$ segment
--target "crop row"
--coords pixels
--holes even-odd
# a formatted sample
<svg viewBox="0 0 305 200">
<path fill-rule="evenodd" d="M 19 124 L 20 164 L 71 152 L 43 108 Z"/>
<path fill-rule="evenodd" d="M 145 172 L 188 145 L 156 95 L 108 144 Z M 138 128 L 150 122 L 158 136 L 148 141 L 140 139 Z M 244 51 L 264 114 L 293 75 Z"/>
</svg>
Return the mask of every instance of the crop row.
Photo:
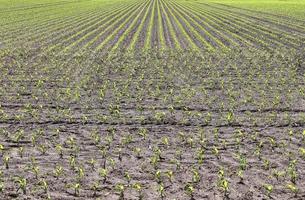
<svg viewBox="0 0 305 200">
<path fill-rule="evenodd" d="M 7 26 L 8 32 L 2 32 L 2 45 L 15 47 L 22 46 L 42 47 L 50 50 L 57 49 L 58 53 L 67 52 L 78 52 L 87 50 L 113 53 L 120 49 L 134 50 L 155 48 L 166 49 L 172 48 L 181 49 L 191 49 L 201 51 L 218 49 L 227 50 L 236 47 L 243 46 L 269 49 L 283 47 L 298 49 L 304 45 L 305 31 L 300 25 L 301 21 L 289 22 L 290 18 L 284 18 L 283 23 L 279 22 L 279 17 L 271 15 L 256 16 L 254 12 L 218 4 L 183 1 L 154 0 L 140 1 L 134 1 L 130 0 L 116 6 L 116 2 L 97 7 L 96 3 L 87 5 L 78 12 L 72 11 L 63 16 L 66 9 L 65 5 L 58 12 L 49 11 L 52 17 L 32 20 L 22 29 L 15 25 Z M 63 17 L 55 17 L 57 13 Z"/>
</svg>

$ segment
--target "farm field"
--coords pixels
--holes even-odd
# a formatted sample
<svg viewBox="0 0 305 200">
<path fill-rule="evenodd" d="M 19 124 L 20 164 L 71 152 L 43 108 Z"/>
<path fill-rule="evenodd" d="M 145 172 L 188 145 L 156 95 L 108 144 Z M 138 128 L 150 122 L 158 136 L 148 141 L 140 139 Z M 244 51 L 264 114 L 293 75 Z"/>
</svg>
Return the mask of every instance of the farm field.
<svg viewBox="0 0 305 200">
<path fill-rule="evenodd" d="M 305 18 L 303 11 L 305 1 L 255 0 L 248 1 L 234 0 L 74 0 L 0 0 L 0 200 L 31 199 L 79 200 L 86 199 L 115 200 L 149 200 L 153 199 L 172 200 L 231 199 L 237 200 L 286 199 L 305 199 Z"/>
</svg>

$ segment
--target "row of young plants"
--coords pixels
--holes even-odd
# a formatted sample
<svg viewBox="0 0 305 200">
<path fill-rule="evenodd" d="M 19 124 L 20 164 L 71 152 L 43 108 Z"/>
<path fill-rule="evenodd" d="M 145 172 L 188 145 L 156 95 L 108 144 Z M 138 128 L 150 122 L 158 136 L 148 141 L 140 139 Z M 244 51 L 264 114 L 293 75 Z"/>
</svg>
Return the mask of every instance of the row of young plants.
<svg viewBox="0 0 305 200">
<path fill-rule="evenodd" d="M 164 2 L 163 5 L 166 13 L 167 12 L 169 15 L 169 19 L 173 25 L 173 26 L 175 29 L 177 35 L 180 36 L 179 41 L 182 40 L 184 41 L 184 48 L 187 48 L 196 50 L 200 50 L 196 43 L 193 39 L 194 37 L 190 36 L 188 28 L 185 28 L 183 23 L 180 22 L 178 16 L 174 15 L 174 14 Z"/>
<path fill-rule="evenodd" d="M 97 150 L 93 157 L 83 155 L 82 143 L 73 136 L 67 136 L 63 144 L 56 141 L 52 144 L 40 143 L 41 137 L 47 137 L 43 130 L 34 131 L 32 143 L 33 147 L 29 146 L 25 148 L 21 146 L 18 150 L 18 157 L 11 157 L 6 145 L 2 145 L 3 157 L 3 166 L 2 171 L 5 175 L 2 184 L 2 193 L 7 194 L 14 187 L 19 195 L 41 195 L 51 199 L 55 188 L 62 188 L 56 192 L 67 193 L 76 197 L 98 197 L 109 191 L 121 199 L 132 196 L 140 199 L 160 196 L 161 198 L 174 197 L 178 194 L 185 198 L 189 195 L 190 199 L 203 197 L 211 189 L 227 197 L 234 196 L 234 190 L 238 190 L 244 184 L 256 185 L 260 188 L 254 192 L 262 193 L 271 198 L 276 196 L 276 192 L 285 192 L 286 196 L 297 198 L 302 191 L 302 174 L 300 174 L 304 156 L 304 149 L 300 147 L 298 155 L 292 153 L 279 155 L 291 159 L 287 166 L 275 167 L 277 161 L 269 158 L 270 154 L 268 146 L 272 145 L 272 155 L 279 151 L 284 152 L 288 147 L 286 141 L 272 138 L 266 140 L 260 134 L 250 135 L 242 130 L 236 130 L 234 148 L 231 147 L 231 141 L 219 135 L 219 130 L 215 129 L 211 131 L 191 129 L 191 135 L 181 132 L 174 138 L 167 136 L 159 138 L 145 128 L 141 128 L 134 134 L 121 135 L 120 131 L 109 127 L 106 134 L 101 134 L 100 131 L 92 130 L 90 136 Z M 20 172 L 20 177 L 7 178 L 9 173 L 14 173 L 14 164 L 20 155 L 20 161 L 27 160 L 24 155 L 33 155 L 28 165 L 24 165 L 23 172 Z M 46 173 L 42 165 L 43 157 L 50 154 L 57 154 L 57 164 L 47 168 Z M 256 150 L 253 146 L 254 155 L 245 152 L 249 140 L 258 141 Z M 253 184 L 251 177 L 252 173 L 272 174 Z M 146 143 L 153 140 L 154 148 L 149 150 L 143 146 L 135 146 L 136 142 Z M 214 161 L 219 164 L 216 171 L 208 169 Z M 140 172 L 148 181 L 138 182 L 139 175 L 136 171 Z M 212 182 L 207 183 L 207 171 L 213 176 Z M 131 159 L 135 163 L 131 168 L 124 168 Z M 235 164 L 223 162 L 224 158 L 232 158 Z M 65 137 L 61 131 L 57 131 L 57 135 L 52 137 Z M 31 148 L 37 148 L 39 153 L 31 154 Z M 116 172 L 123 166 L 123 172 L 118 176 Z M 292 132 L 292 140 L 300 132 Z M 119 183 L 115 184 L 115 179 L 120 179 Z M 135 190 L 136 194 L 130 191 L 131 187 Z M 178 192 L 174 192 L 175 187 L 179 188 Z M 87 184 L 89 175 L 91 184 Z M 57 185 L 52 185 L 55 178 Z M 2 129 L 2 135 L 7 131 Z M 74 179 L 68 174 L 73 174 Z M 138 166 L 144 160 L 144 164 Z M 208 184 L 207 188 L 202 184 Z M 22 134 L 19 130 L 18 135 Z M 170 152 L 174 151 L 174 155 Z"/>
<path fill-rule="evenodd" d="M 70 51 L 77 53 L 87 49 L 106 50 L 112 49 L 111 54 L 117 49 L 127 45 L 128 50 L 135 50 L 144 41 L 144 46 L 146 50 L 155 46 L 162 49 L 168 49 L 169 47 L 182 48 L 195 48 L 200 51 L 204 51 L 208 49 L 212 50 L 216 48 L 227 49 L 234 48 L 240 46 L 246 46 L 271 49 L 274 47 L 283 47 L 287 46 L 297 49 L 304 43 L 303 33 L 300 29 L 280 23 L 270 22 L 252 14 L 247 14 L 235 8 L 232 8 L 233 12 L 229 9 L 219 5 L 211 4 L 198 4 L 194 2 L 185 2 L 161 1 L 142 1 L 144 2 L 128 1 L 123 4 L 117 4 L 117 2 L 107 3 L 104 7 L 100 6 L 94 7 L 95 3 L 84 7 L 77 13 L 74 11 L 68 12 L 65 16 L 66 7 L 62 8 L 58 13 L 61 17 L 55 17 L 57 12 L 50 14 L 49 19 L 45 19 L 41 24 L 34 26 L 30 23 L 25 25 L 22 32 L 17 27 L 12 29 L 9 35 L 5 36 L 3 41 L 6 46 L 27 45 L 37 46 L 38 45 L 44 48 L 57 49 L 61 48 L 63 52 Z M 143 8 L 143 12 L 139 15 L 134 11 L 144 4 L 152 4 L 151 10 L 147 7 Z M 132 14 L 133 19 L 129 18 Z"/>
<path fill-rule="evenodd" d="M 71 12 L 71 8 L 69 11 L 68 8 L 62 9 L 52 9 L 46 8 L 48 9 L 41 9 L 33 11 L 32 9 L 28 10 L 24 12 L 23 11 L 5 12 L 1 13 L 1 29 L 5 30 L 13 31 L 23 26 L 25 22 L 29 23 L 34 24 L 39 20 L 38 22 L 42 24 L 46 22 L 50 22 L 60 16 L 67 14 L 67 12 Z M 46 12 L 50 13 L 48 14 L 50 15 L 45 15 Z M 20 15 L 15 14 L 20 12 Z M 64 10 L 66 12 L 61 12 Z M 11 25 L 14 24 L 14 26 Z"/>
<path fill-rule="evenodd" d="M 149 23 L 146 22 L 152 17 L 149 17 L 153 14 L 152 11 L 153 3 L 152 1 L 148 9 L 146 9 L 145 13 L 140 23 L 137 27 L 134 27 L 134 29 L 136 29 L 133 35 L 130 36 L 130 41 L 127 48 L 130 51 L 134 50 L 136 48 L 136 44 L 138 43 L 140 39 L 140 34 L 142 38 L 143 37 L 142 34 L 143 34 L 143 30 L 145 30 L 144 26 L 148 26 Z"/>
<path fill-rule="evenodd" d="M 70 25 L 78 25 L 74 23 L 83 18 L 84 21 L 85 17 L 89 17 L 93 15 L 94 13 L 97 14 L 101 12 L 103 10 L 105 11 L 110 8 L 112 9 L 114 5 L 111 6 L 105 5 L 104 8 L 96 9 L 96 8 L 86 11 L 85 10 L 90 6 L 86 6 L 82 7 L 83 10 L 78 10 L 78 12 L 73 15 L 70 15 L 71 12 L 65 10 L 68 9 L 66 8 L 57 9 L 61 12 L 57 14 L 58 16 L 53 20 L 49 21 L 49 20 L 44 23 L 38 23 L 40 19 L 44 19 L 50 17 L 49 15 L 45 15 L 44 17 L 38 18 L 38 16 L 37 16 L 35 24 L 27 24 L 23 22 L 22 25 L 22 30 L 25 32 L 20 32 L 20 27 L 15 28 L 16 32 L 12 30 L 8 31 L 11 33 L 9 36 L 14 32 L 18 39 L 22 36 L 23 39 L 26 36 L 38 35 L 43 33 L 46 34 L 52 31 L 52 30 L 55 31 L 61 24 Z M 71 10 L 74 10 L 70 8 L 68 8 Z M 63 18 L 61 15 L 63 15 L 64 14 Z M 17 39 L 15 38 L 10 38 L 13 39 Z M 52 16 L 50 12 L 51 18 Z M 91 18 L 91 20 L 93 19 L 95 18 Z"/>
<path fill-rule="evenodd" d="M 250 18 L 243 18 L 242 16 L 238 16 L 237 14 L 226 13 L 221 11 L 216 10 L 212 10 L 212 13 L 217 15 L 218 16 L 222 16 L 228 19 L 232 20 L 241 27 L 247 28 L 249 30 L 254 33 L 257 33 L 268 40 L 278 44 L 278 45 L 291 43 L 292 39 L 293 40 L 297 41 L 293 43 L 290 45 L 295 45 L 294 48 L 298 47 L 300 44 L 299 38 L 291 37 L 291 32 L 287 34 L 286 32 L 285 34 L 285 29 L 279 29 L 275 26 L 271 26 L 271 30 L 270 27 L 264 28 L 264 26 L 260 25 L 255 25 L 259 22 L 256 20 L 254 20 Z M 281 40 L 278 40 L 278 39 L 280 35 Z"/>
<path fill-rule="evenodd" d="M 256 27 L 264 32 L 266 32 L 270 35 L 276 38 L 276 37 L 280 37 L 284 39 L 286 40 L 284 41 L 295 43 L 293 44 L 297 44 L 300 42 L 300 38 L 296 37 L 293 37 L 291 34 L 293 30 L 289 30 L 277 25 L 270 26 L 264 27 L 267 25 L 260 21 L 259 20 L 259 19 L 248 16 L 247 17 L 243 16 L 240 16 L 236 13 L 229 13 L 222 11 L 220 12 L 227 14 L 229 14 L 227 15 L 237 20 L 245 22 L 248 22 L 248 24 L 253 24 L 254 27 Z"/>
<path fill-rule="evenodd" d="M 195 20 L 199 23 L 207 22 L 207 23 L 203 25 L 208 26 L 209 26 L 213 28 L 214 30 L 218 30 L 219 32 L 219 37 L 221 38 L 225 37 L 230 43 L 233 47 L 240 46 L 244 43 L 247 46 L 253 47 L 253 43 L 247 40 L 244 40 L 243 37 L 238 34 L 239 33 L 234 32 L 226 27 L 225 24 L 216 18 L 210 15 L 208 16 L 202 14 L 204 13 L 200 10 L 196 10 L 196 12 L 192 12 L 192 14 L 195 18 Z M 184 5 L 178 5 L 180 6 L 185 10 L 192 9 L 190 10 L 194 9 L 195 10 L 196 8 L 189 7 Z"/>
<path fill-rule="evenodd" d="M 160 2 L 159 0 L 157 2 L 157 12 L 156 10 L 157 14 L 156 13 L 157 17 L 157 22 L 158 20 L 157 24 L 158 24 L 156 29 L 158 33 L 159 43 L 161 45 L 159 45 L 161 49 L 165 49 L 166 48 L 165 33 L 164 33 L 165 31 L 163 27 L 164 27 L 163 25 L 163 21 L 161 13 L 161 9 Z"/>
<path fill-rule="evenodd" d="M 213 12 L 209 11 L 206 9 L 198 8 L 194 8 L 197 9 L 201 9 L 198 11 L 202 14 L 203 13 L 205 18 L 210 18 L 212 17 L 217 20 L 220 25 L 222 25 L 224 29 L 230 32 L 237 33 L 238 35 L 242 40 L 243 41 L 248 41 L 254 45 L 257 46 L 266 48 L 270 47 L 270 40 L 267 39 L 269 38 L 261 37 L 259 34 L 259 38 L 256 34 L 255 36 L 256 32 L 252 32 L 247 29 L 243 26 L 239 25 L 230 19 L 217 14 L 217 15 Z"/>
<path fill-rule="evenodd" d="M 104 20 L 102 24 L 94 26 L 91 28 L 82 32 L 84 33 L 75 38 L 71 38 L 70 43 L 68 43 L 68 45 L 63 44 L 61 45 L 65 46 L 65 51 L 67 51 L 80 48 L 87 45 L 91 44 L 95 41 L 91 41 L 99 37 L 103 34 L 110 30 L 114 25 L 118 23 L 129 15 L 134 11 L 135 11 L 136 7 L 135 5 L 132 5 L 127 8 L 123 10 L 115 12 L 117 13 L 111 12 L 111 14 L 108 18 Z"/>
<path fill-rule="evenodd" d="M 280 24 L 284 25 L 287 28 L 291 28 L 295 30 L 296 31 L 304 31 L 304 27 L 302 25 L 302 20 L 285 16 L 283 14 L 282 16 L 274 15 L 274 13 L 261 12 L 257 12 L 253 10 L 247 9 L 246 10 L 241 8 L 233 7 L 224 7 L 223 5 L 217 4 L 219 5 L 213 4 L 214 5 L 209 4 L 210 7 L 212 7 L 220 9 L 226 11 L 232 10 L 233 12 L 237 13 L 242 16 L 246 16 L 258 19 L 263 22 L 267 24 L 276 25 L 280 26 Z"/>
<path fill-rule="evenodd" d="M 114 43 L 112 47 L 111 46 L 110 54 L 114 53 L 115 52 L 119 49 L 126 48 L 126 45 L 127 47 L 129 43 L 131 43 L 134 32 L 138 29 L 142 20 L 143 22 L 146 20 L 143 20 L 150 10 L 152 9 L 151 13 L 154 13 L 153 12 L 155 5 L 155 1 L 151 1 L 148 7 L 142 10 L 143 11 L 138 13 L 138 14 L 133 20 L 130 24 L 126 25 L 127 27 L 127 28 L 122 35 L 118 36 L 119 38 L 118 40 L 114 40 L 113 43 Z M 146 33 L 148 33 L 152 30 L 147 30 L 148 32 Z M 150 14 L 152 15 L 154 14 Z"/>
<path fill-rule="evenodd" d="M 184 11 L 186 11 L 191 15 L 190 18 L 194 19 L 197 23 L 201 23 L 205 21 L 204 27 L 211 27 L 211 24 L 212 26 L 212 30 L 218 32 L 221 27 L 219 27 L 221 25 L 222 27 L 222 29 L 220 33 L 218 34 L 220 38 L 224 38 L 228 40 L 227 41 L 234 46 L 239 46 L 239 43 L 235 41 L 234 40 L 239 39 L 241 41 L 245 40 L 241 37 L 233 32 L 229 32 L 228 34 L 235 38 L 233 40 L 229 38 L 227 37 L 226 32 L 228 32 L 228 30 L 225 26 L 225 23 L 221 24 L 224 21 L 222 21 L 214 17 L 215 12 L 207 14 L 208 15 L 202 15 L 203 13 L 201 8 L 201 10 L 197 8 L 187 7 L 186 7 L 183 5 L 176 4 L 174 5 L 180 8 Z M 218 42 L 219 45 L 223 47 L 221 48 L 225 48 L 224 44 Z M 197 9 L 199 12 L 194 12 L 193 9 Z M 247 44 L 246 42 L 243 43 Z M 216 25 L 216 26 L 214 26 L 212 25 Z M 217 26 L 218 26 L 217 29 L 216 27 Z"/>
<path fill-rule="evenodd" d="M 170 6 L 176 10 L 181 14 L 182 14 L 185 19 L 191 21 L 192 25 L 198 31 L 201 36 L 198 36 L 199 38 L 202 37 L 202 41 L 203 39 L 205 41 L 204 43 L 208 42 L 206 41 L 205 40 L 206 37 L 209 43 L 210 43 L 215 47 L 223 48 L 223 49 L 227 48 L 223 42 L 217 38 L 217 34 L 215 35 L 214 35 L 217 30 L 214 30 L 212 27 L 212 30 L 211 30 L 211 26 L 207 25 L 209 24 L 203 21 L 197 21 L 192 12 L 190 13 L 185 12 L 185 9 L 182 8 L 176 5 L 178 4 L 171 4 Z M 212 31 L 214 32 L 210 33 L 210 31 Z M 203 24 L 205 25 L 202 25 Z"/>
<path fill-rule="evenodd" d="M 107 34 L 105 38 L 101 40 L 99 38 L 98 43 L 93 44 L 92 48 L 96 49 L 98 51 L 106 47 L 109 43 L 110 42 L 115 40 L 115 39 L 120 37 L 128 27 L 130 24 L 139 13 L 143 13 L 148 7 L 150 3 L 150 1 L 145 1 L 139 8 L 130 15 L 124 18 L 122 22 L 116 26 L 112 27 L 115 28 L 108 34 Z M 111 44 L 114 45 L 115 43 Z"/>
<path fill-rule="evenodd" d="M 168 7 L 166 8 L 169 9 L 171 9 L 171 11 L 174 15 L 177 15 L 176 19 L 180 22 L 182 26 L 181 27 L 185 30 L 187 35 L 193 38 L 191 38 L 194 43 L 195 43 L 198 49 L 198 47 L 201 49 L 213 50 L 214 48 L 206 39 L 205 37 L 202 37 L 195 27 L 194 27 L 187 21 L 191 20 L 187 18 L 183 18 L 180 14 L 175 11 L 175 9 L 172 9 L 173 7 L 167 4 L 164 4 Z"/>
<path fill-rule="evenodd" d="M 251 73 L 247 79 L 247 84 L 248 82 L 249 86 L 245 85 L 245 88 L 253 89 L 248 91 L 251 92 L 251 96 L 256 94 L 254 93 L 257 93 L 263 95 L 264 99 L 266 98 L 270 98 L 270 99 L 274 98 L 274 103 L 275 103 L 279 100 L 276 100 L 277 96 L 278 95 L 279 95 L 281 91 L 280 90 L 272 96 L 271 95 L 272 98 L 266 96 L 266 93 L 261 93 L 265 91 L 261 89 L 265 87 L 267 88 L 274 87 L 274 83 L 271 82 L 273 82 L 280 83 L 276 80 L 274 80 L 270 77 L 273 72 L 274 74 L 274 69 L 267 73 L 266 76 L 262 74 L 258 75 L 257 76 L 256 71 L 261 69 L 252 69 L 255 70 L 252 75 Z M 234 85 L 228 85 L 227 83 L 228 81 L 222 82 L 224 83 L 219 83 L 212 81 L 208 78 L 203 83 L 208 85 L 207 86 L 212 88 L 214 87 L 218 87 L 218 84 L 222 87 L 227 87 L 230 91 L 234 90 Z M 238 75 L 238 79 L 233 82 L 236 83 L 240 81 L 245 84 L 245 79 L 244 81 L 243 75 L 246 71 L 246 69 L 242 69 L 245 70 L 244 72 L 239 69 L 237 69 L 236 74 Z M 256 85 L 255 84 L 252 80 L 253 80 L 255 76 L 260 79 L 263 80 L 268 78 L 266 77 L 270 78 L 269 81 L 264 84 Z M 288 93 L 287 95 L 289 102 L 292 98 L 293 100 L 293 95 L 295 95 L 295 92 L 291 93 Z M 290 86 L 285 86 L 285 85 L 288 80 L 289 79 L 284 79 L 280 86 L 286 88 Z M 225 68 L 224 74 L 229 74 L 231 68 L 229 67 Z M 72 67 L 67 69 L 70 70 L 67 74 L 73 74 L 74 69 Z M 283 75 L 287 71 L 284 66 L 283 68 L 281 68 Z M 291 73 L 290 78 L 291 78 L 290 82 L 293 83 L 291 80 L 293 80 L 295 75 Z M 257 100 L 255 104 L 258 105 L 260 104 L 260 100 Z M 208 100 L 208 104 L 213 101 L 213 97 L 211 100 Z M 39 69 L 39 65 L 37 65 L 37 70 Z M 33 70 L 33 65 L 32 68 L 27 71 Z M 220 77 L 221 74 L 217 75 L 218 74 L 214 74 Z M 252 100 L 250 99 L 253 104 L 254 102 L 252 98 Z M 224 70 L 223 68 L 218 69 L 220 70 Z M 252 85 L 252 81 L 254 85 L 253 87 Z M 206 99 L 202 100 L 206 102 Z M 269 105 L 272 105 L 270 101 Z M 55 67 L 52 71 L 56 69 Z M 25 77 L 20 77 L 21 79 Z M 14 82 L 12 79 L 12 83 Z M 237 104 L 241 102 L 236 103 Z M 276 58 L 271 58 L 274 59 Z M 294 80 L 297 81 L 299 80 Z M 213 104 L 212 102 L 211 105 Z"/>
<path fill-rule="evenodd" d="M 155 11 L 156 7 L 156 2 L 158 1 L 153 1 L 153 6 L 152 8 L 150 17 L 149 22 L 147 26 L 147 30 L 145 30 L 146 34 L 145 36 L 144 47 L 145 49 L 149 49 L 150 48 L 152 44 L 151 45 L 152 41 L 152 33 L 154 30 L 153 31 L 154 23 L 155 23 L 154 20 Z"/>
<path fill-rule="evenodd" d="M 24 32 L 21 32 L 20 28 L 18 28 L 14 31 L 8 31 L 12 34 L 7 36 L 9 36 L 9 38 L 4 37 L 4 41 L 7 43 L 17 42 L 24 39 L 28 39 L 30 42 L 30 39 L 37 39 L 37 36 L 41 35 L 42 36 L 43 36 L 50 33 L 51 32 L 57 31 L 66 27 L 67 26 L 71 26 L 75 24 L 78 25 L 79 20 L 84 20 L 84 17 L 86 20 L 86 17 L 90 19 L 91 20 L 95 18 L 89 18 L 93 16 L 96 17 L 94 14 L 96 14 L 99 12 L 92 12 L 86 13 L 88 12 L 84 13 L 79 13 L 78 15 L 74 16 L 65 17 L 58 20 L 55 20 L 51 22 L 47 22 L 44 24 L 40 24 L 35 26 L 31 24 L 30 25 L 26 25 L 23 29 Z M 16 35 L 13 38 L 12 35 Z"/>
<path fill-rule="evenodd" d="M 163 21 L 164 26 L 168 28 L 167 29 L 168 39 L 172 41 L 171 47 L 176 49 L 180 49 L 182 48 L 180 44 L 181 40 L 178 37 L 177 33 L 176 33 L 173 25 L 170 20 L 168 16 L 168 13 L 165 11 L 164 6 L 162 3 L 159 3 L 161 11 L 161 14 Z"/>
</svg>

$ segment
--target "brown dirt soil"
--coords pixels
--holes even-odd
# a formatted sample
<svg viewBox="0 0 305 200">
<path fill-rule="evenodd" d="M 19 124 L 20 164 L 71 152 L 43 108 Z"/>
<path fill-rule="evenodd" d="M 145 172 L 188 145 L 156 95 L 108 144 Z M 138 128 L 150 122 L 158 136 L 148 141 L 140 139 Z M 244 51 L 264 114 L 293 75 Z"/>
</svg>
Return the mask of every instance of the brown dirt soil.
<svg viewBox="0 0 305 200">
<path fill-rule="evenodd" d="M 92 54 L 54 56 L 38 50 L 26 51 L 6 51 L 1 53 L 0 84 L 0 185 L 2 189 L 0 199 L 47 199 L 48 195 L 52 199 L 64 200 L 85 199 L 140 199 L 140 194 L 146 199 L 197 199 L 305 199 L 305 122 L 304 73 L 299 70 L 305 67 L 304 54 L 283 49 L 271 51 L 237 49 L 233 52 L 217 52 L 204 54 L 188 51 L 163 52 L 156 50 L 135 55 L 117 54 L 110 58 Z M 20 187 L 18 181 L 26 180 L 25 195 Z M 141 193 L 134 188 L 136 184 L 141 185 Z M 119 186 L 124 188 L 124 195 L 120 195 Z M 229 183 L 227 192 L 224 183 Z M 47 188 L 43 187 L 44 180 L 47 184 Z"/>
</svg>

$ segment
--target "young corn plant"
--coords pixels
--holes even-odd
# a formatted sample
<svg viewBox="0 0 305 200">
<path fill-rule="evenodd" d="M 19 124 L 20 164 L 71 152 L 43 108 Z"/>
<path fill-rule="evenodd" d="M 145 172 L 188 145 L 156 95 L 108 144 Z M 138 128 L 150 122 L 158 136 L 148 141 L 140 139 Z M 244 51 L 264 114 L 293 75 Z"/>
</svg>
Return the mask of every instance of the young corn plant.
<svg viewBox="0 0 305 200">
<path fill-rule="evenodd" d="M 20 142 L 24 137 L 24 130 L 20 130 L 16 132 L 14 139 L 15 142 L 18 143 L 18 146 Z"/>
<path fill-rule="evenodd" d="M 264 184 L 263 186 L 266 192 L 266 195 L 270 198 L 271 198 L 271 194 L 273 191 L 273 186 L 270 184 Z"/>
<path fill-rule="evenodd" d="M 158 185 L 158 189 L 157 190 L 159 195 L 162 200 L 165 198 L 165 188 L 163 183 L 159 183 Z"/>
<path fill-rule="evenodd" d="M 198 163 L 200 166 L 200 168 L 203 163 L 205 158 L 205 151 L 203 149 L 199 149 L 196 156 L 197 157 Z"/>
<path fill-rule="evenodd" d="M 45 144 L 40 144 L 38 147 L 38 149 L 41 153 L 41 155 L 46 155 L 46 153 L 49 147 Z"/>
<path fill-rule="evenodd" d="M 0 145 L 0 153 L 2 156 L 4 149 L 4 147 L 1 143 Z"/>
<path fill-rule="evenodd" d="M 298 177 L 297 169 L 296 168 L 297 160 L 294 160 L 290 161 L 287 171 L 288 176 L 289 174 L 290 180 L 293 184 L 296 184 L 296 181 Z"/>
<path fill-rule="evenodd" d="M 212 152 L 218 160 L 219 158 L 220 160 L 220 154 L 218 148 L 215 146 L 213 146 Z"/>
<path fill-rule="evenodd" d="M 129 187 L 131 181 L 131 177 L 129 173 L 127 171 L 124 173 L 124 177 L 127 181 Z"/>
<path fill-rule="evenodd" d="M 161 171 L 159 170 L 157 170 L 155 174 L 155 178 L 156 180 L 159 184 L 162 183 L 161 176 Z"/>
<path fill-rule="evenodd" d="M 193 168 L 192 171 L 193 175 L 192 176 L 192 180 L 193 184 L 195 184 L 199 183 L 201 178 L 200 177 L 199 171 L 197 169 Z"/>
<path fill-rule="evenodd" d="M 137 160 L 138 159 L 141 159 L 142 155 L 141 157 L 141 152 L 142 152 L 141 148 L 137 147 L 135 147 L 134 150 L 133 150 L 136 155 Z"/>
<path fill-rule="evenodd" d="M 265 170 L 269 170 L 270 168 L 271 163 L 270 162 L 268 159 L 264 159 L 263 162 L 263 167 Z"/>
<path fill-rule="evenodd" d="M 9 166 L 10 156 L 6 155 L 3 157 L 3 162 L 5 166 L 6 169 L 9 169 Z"/>
<path fill-rule="evenodd" d="M 124 195 L 125 189 L 126 189 L 124 185 L 120 183 L 118 183 L 117 185 L 116 183 L 115 190 L 119 192 L 119 199 L 122 200 L 124 199 Z"/>
<path fill-rule="evenodd" d="M 156 171 L 159 162 L 160 160 L 160 159 L 157 155 L 153 155 L 150 159 L 150 162 L 151 164 L 154 168 Z"/>
<path fill-rule="evenodd" d="M 23 159 L 24 151 L 24 147 L 19 147 L 18 149 L 18 153 L 21 159 L 22 157 Z"/>
<path fill-rule="evenodd" d="M 272 150 L 274 150 L 278 145 L 276 141 L 273 137 L 269 137 L 270 147 L 271 145 Z"/>
<path fill-rule="evenodd" d="M 64 170 L 62 166 L 58 165 L 56 165 L 54 170 L 53 173 L 57 180 L 58 178 L 59 180 L 59 176 L 60 177 L 64 174 Z"/>
<path fill-rule="evenodd" d="M 187 137 L 186 141 L 187 145 L 191 148 L 194 148 L 195 144 L 194 138 L 190 136 L 191 137 Z"/>
<path fill-rule="evenodd" d="M 239 160 L 239 168 L 242 170 L 246 170 L 247 166 L 247 160 L 245 156 L 241 154 L 238 156 Z"/>
<path fill-rule="evenodd" d="M 143 195 L 143 191 L 142 193 L 143 189 L 143 188 L 141 184 L 139 183 L 134 183 L 132 187 L 134 189 L 138 192 L 138 198 L 139 200 L 143 200 L 144 196 Z"/>
<path fill-rule="evenodd" d="M 168 178 L 170 183 L 174 182 L 173 181 L 173 176 L 174 178 L 173 171 L 169 170 L 167 172 L 166 170 L 166 175 Z"/>
<path fill-rule="evenodd" d="M 69 157 L 69 164 L 70 168 L 74 170 L 76 166 L 76 161 L 75 156 L 71 155 Z"/>
<path fill-rule="evenodd" d="M 184 188 L 185 193 L 189 196 L 190 196 L 191 200 L 194 200 L 194 191 L 195 191 L 194 187 L 191 183 L 187 183 Z"/>
<path fill-rule="evenodd" d="M 225 150 L 227 150 L 227 140 L 225 139 L 223 139 L 221 143 L 222 148 Z"/>
<path fill-rule="evenodd" d="M 164 122 L 166 117 L 166 113 L 164 112 L 156 112 L 154 116 L 155 121 L 156 119 L 157 124 L 160 124 Z"/>
<path fill-rule="evenodd" d="M 138 136 L 139 135 L 145 140 L 146 140 L 148 132 L 149 131 L 145 128 L 140 128 L 138 132 Z"/>
<path fill-rule="evenodd" d="M 67 184 L 66 187 L 67 188 L 72 188 L 74 191 L 74 196 L 79 197 L 80 195 L 81 184 L 79 183 L 69 183 L 71 184 Z"/>
<path fill-rule="evenodd" d="M 77 178 L 78 182 L 82 182 L 80 181 L 84 178 L 85 174 L 85 171 L 83 167 L 81 166 L 79 167 L 77 167 L 76 170 L 77 174 Z"/>
<path fill-rule="evenodd" d="M 299 188 L 294 184 L 287 184 L 286 186 L 288 190 L 294 194 L 294 197 L 297 197 L 299 190 Z"/>
<path fill-rule="evenodd" d="M 61 159 L 63 158 L 63 148 L 61 144 L 57 144 L 55 148 L 56 151 Z"/>
<path fill-rule="evenodd" d="M 277 180 L 278 182 L 280 179 L 280 178 L 285 176 L 286 174 L 286 172 L 284 171 L 282 171 L 274 169 L 272 172 L 272 174 Z"/>
<path fill-rule="evenodd" d="M 99 189 L 99 182 L 98 181 L 94 182 L 90 187 L 92 191 L 93 189 L 93 197 L 96 197 L 97 196 L 97 192 Z"/>
<path fill-rule="evenodd" d="M 169 139 L 168 137 L 162 137 L 162 144 L 167 148 L 168 148 L 170 144 Z"/>
<path fill-rule="evenodd" d="M 178 138 L 179 138 L 181 143 L 184 144 L 186 141 L 186 137 L 184 132 L 179 132 L 178 134 Z"/>
<path fill-rule="evenodd" d="M 88 164 L 92 167 L 90 168 L 94 171 L 95 170 L 95 166 L 97 162 L 94 158 L 91 158 L 88 162 Z"/>
<path fill-rule="evenodd" d="M 179 147 L 175 152 L 175 156 L 180 162 L 182 159 L 182 151 Z"/>
<path fill-rule="evenodd" d="M 299 150 L 300 155 L 305 161 L 305 148 L 300 147 Z"/>
<path fill-rule="evenodd" d="M 33 165 L 30 170 L 35 176 L 35 179 L 39 180 L 38 179 L 38 178 L 40 170 L 39 166 L 35 165 Z"/>
<path fill-rule="evenodd" d="M 44 179 L 43 179 L 39 181 L 39 184 L 43 190 L 46 195 L 48 192 L 49 185 L 48 184 L 46 180 Z"/>
<path fill-rule="evenodd" d="M 15 180 L 15 184 L 16 182 L 18 186 L 17 191 L 18 192 L 19 190 L 23 190 L 22 191 L 25 196 L 27 192 L 27 179 L 22 177 L 16 177 Z"/>
<path fill-rule="evenodd" d="M 224 195 L 227 199 L 229 195 L 229 182 L 225 177 L 225 173 L 223 169 L 224 168 L 220 168 L 220 169 L 218 173 L 218 180 L 217 185 L 221 191 L 222 190 L 224 193 Z"/>
<path fill-rule="evenodd" d="M 106 168 L 102 168 L 100 169 L 99 170 L 99 176 L 103 179 L 103 183 L 105 184 L 108 176 L 108 170 Z"/>
<path fill-rule="evenodd" d="M 233 111 L 229 111 L 226 116 L 226 120 L 228 124 L 229 125 L 233 124 L 235 120 L 235 117 Z"/>
<path fill-rule="evenodd" d="M 0 182 L 0 193 L 3 193 L 5 188 L 4 184 L 1 180 Z"/>
</svg>

